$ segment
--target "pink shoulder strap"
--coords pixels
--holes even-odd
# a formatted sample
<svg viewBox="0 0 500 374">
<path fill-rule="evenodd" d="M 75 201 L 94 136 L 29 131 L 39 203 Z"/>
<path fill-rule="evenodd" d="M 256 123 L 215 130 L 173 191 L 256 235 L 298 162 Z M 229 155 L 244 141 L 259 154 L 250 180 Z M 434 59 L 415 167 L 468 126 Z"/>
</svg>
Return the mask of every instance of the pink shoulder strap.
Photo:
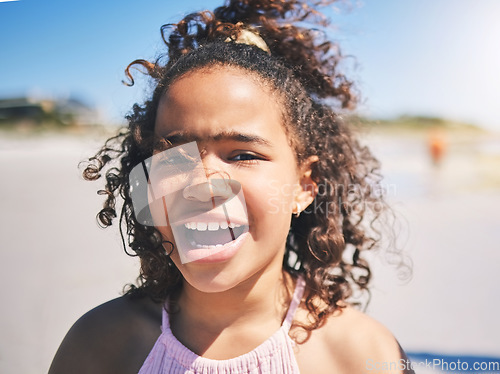
<svg viewBox="0 0 500 374">
<path fill-rule="evenodd" d="M 161 328 L 162 332 L 166 332 L 169 327 L 169 316 L 167 310 L 167 304 L 166 302 L 163 306 L 162 311 L 162 324 Z"/>
<path fill-rule="evenodd" d="M 283 324 L 286 328 L 287 332 L 290 329 L 295 313 L 302 299 L 304 293 L 305 287 L 305 280 L 300 275 L 298 278 L 293 296 Z"/>
</svg>

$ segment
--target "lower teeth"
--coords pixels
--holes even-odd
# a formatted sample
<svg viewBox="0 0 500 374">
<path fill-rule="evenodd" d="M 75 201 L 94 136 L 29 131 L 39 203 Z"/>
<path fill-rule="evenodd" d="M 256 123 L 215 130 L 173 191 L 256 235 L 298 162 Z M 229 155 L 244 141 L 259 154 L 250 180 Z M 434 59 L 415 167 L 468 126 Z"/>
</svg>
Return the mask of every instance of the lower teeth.
<svg viewBox="0 0 500 374">
<path fill-rule="evenodd" d="M 233 241 L 237 238 L 245 231 L 243 227 L 240 231 L 239 227 L 237 230 L 232 231 L 231 235 L 229 235 L 231 231 L 229 231 L 223 235 L 224 238 L 219 237 L 218 240 L 215 239 L 214 241 L 225 241 L 225 243 L 218 242 L 220 243 L 201 244 L 192 236 L 192 232 L 188 231 L 186 234 L 189 242 L 192 248 L 203 249 L 207 249 L 212 250 L 219 249 L 225 245 Z"/>
<path fill-rule="evenodd" d="M 233 240 L 229 240 L 228 242 L 221 244 L 200 244 L 195 241 L 196 240 L 190 239 L 189 242 L 192 247 L 195 247 L 199 249 L 203 248 L 206 249 L 217 249 L 222 247 L 227 244 L 231 242 Z"/>
<path fill-rule="evenodd" d="M 191 245 L 199 249 L 203 248 L 206 249 L 213 249 L 220 248 L 224 245 L 221 244 L 213 245 L 204 245 L 198 244 L 194 242 L 191 242 Z"/>
</svg>

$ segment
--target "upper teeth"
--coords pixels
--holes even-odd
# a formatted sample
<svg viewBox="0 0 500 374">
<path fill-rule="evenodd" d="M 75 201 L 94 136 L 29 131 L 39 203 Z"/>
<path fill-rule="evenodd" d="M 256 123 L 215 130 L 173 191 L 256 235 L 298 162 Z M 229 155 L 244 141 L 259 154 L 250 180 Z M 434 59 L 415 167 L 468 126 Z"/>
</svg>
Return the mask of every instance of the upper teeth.
<svg viewBox="0 0 500 374">
<path fill-rule="evenodd" d="M 208 229 L 208 231 L 215 231 L 221 229 L 233 228 L 242 226 L 240 224 L 232 223 L 232 222 L 228 224 L 225 220 L 221 222 L 189 222 L 184 224 L 184 226 L 188 229 L 192 230 L 205 231 Z"/>
</svg>

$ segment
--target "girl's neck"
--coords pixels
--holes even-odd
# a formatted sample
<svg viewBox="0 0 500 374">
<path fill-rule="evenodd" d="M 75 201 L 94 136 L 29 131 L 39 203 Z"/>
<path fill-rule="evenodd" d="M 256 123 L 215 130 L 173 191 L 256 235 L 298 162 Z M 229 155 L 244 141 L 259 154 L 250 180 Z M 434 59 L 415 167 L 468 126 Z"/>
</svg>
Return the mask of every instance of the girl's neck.
<svg viewBox="0 0 500 374">
<path fill-rule="evenodd" d="M 293 290 L 293 281 L 289 274 L 283 273 L 281 269 L 278 271 L 266 271 L 255 275 L 227 291 L 216 293 L 208 293 L 202 292 L 185 283 L 178 302 L 180 311 L 173 319 L 184 327 L 188 324 L 215 333 L 219 333 L 229 327 L 245 326 L 250 323 L 256 323 L 273 320 L 278 327 L 284 318 Z"/>
</svg>

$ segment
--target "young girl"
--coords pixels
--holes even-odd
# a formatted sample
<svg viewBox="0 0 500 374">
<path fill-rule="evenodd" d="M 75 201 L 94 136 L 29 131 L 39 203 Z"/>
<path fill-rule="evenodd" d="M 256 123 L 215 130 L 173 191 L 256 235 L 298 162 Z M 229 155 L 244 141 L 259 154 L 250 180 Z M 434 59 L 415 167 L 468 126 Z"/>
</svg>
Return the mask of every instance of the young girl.
<svg viewBox="0 0 500 374">
<path fill-rule="evenodd" d="M 378 242 L 370 228 L 381 213 L 384 201 L 377 193 L 377 162 L 366 148 L 361 147 L 337 113 L 354 105 L 350 82 L 336 70 L 340 58 L 334 45 L 317 31 L 299 27 L 303 20 L 322 22 L 319 13 L 304 0 L 232 0 L 214 11 L 191 14 L 178 23 L 161 28 L 169 54 L 153 63 L 137 59 L 129 67 L 140 65 L 155 82 L 153 96 L 141 106 L 134 105 L 127 131 L 108 141 L 83 172 L 88 180 L 97 180 L 110 161 L 119 160 L 119 165 L 106 171 L 106 201 L 98 217 L 103 226 L 110 226 L 116 216 L 115 203 L 117 194 L 124 200 L 120 216 L 131 249 L 142 260 L 139 286 L 131 286 L 126 294 L 87 313 L 69 331 L 52 363 L 50 373 L 319 373 L 412 372 L 395 338 L 382 326 L 352 307 L 347 300 L 355 289 L 365 290 L 370 278 L 370 268 L 360 255 Z"/>
</svg>

